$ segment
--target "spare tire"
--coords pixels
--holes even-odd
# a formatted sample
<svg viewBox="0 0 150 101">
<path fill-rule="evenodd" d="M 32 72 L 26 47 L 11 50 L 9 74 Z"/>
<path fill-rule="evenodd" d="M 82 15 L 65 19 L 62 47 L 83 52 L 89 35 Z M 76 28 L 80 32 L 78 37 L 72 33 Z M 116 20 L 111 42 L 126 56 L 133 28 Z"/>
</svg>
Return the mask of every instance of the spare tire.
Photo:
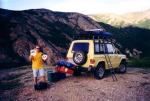
<svg viewBox="0 0 150 101">
<path fill-rule="evenodd" d="M 86 63 L 87 59 L 87 54 L 85 52 L 81 51 L 76 51 L 73 55 L 73 61 L 78 65 L 82 65 Z"/>
</svg>

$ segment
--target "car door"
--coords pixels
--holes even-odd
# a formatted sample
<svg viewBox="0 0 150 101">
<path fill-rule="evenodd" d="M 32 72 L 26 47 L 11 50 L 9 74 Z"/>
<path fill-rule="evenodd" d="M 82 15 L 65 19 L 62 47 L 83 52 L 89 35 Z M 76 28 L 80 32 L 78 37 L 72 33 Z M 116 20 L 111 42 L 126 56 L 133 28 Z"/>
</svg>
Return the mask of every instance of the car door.
<svg viewBox="0 0 150 101">
<path fill-rule="evenodd" d="M 118 66 L 118 62 L 119 60 L 117 55 L 115 51 L 115 49 L 113 45 L 114 44 L 108 43 L 106 43 L 105 46 L 106 50 L 105 48 L 106 51 L 105 52 L 107 61 L 106 59 L 107 63 L 108 62 L 110 68 L 111 64 L 113 68 L 116 68 Z"/>
<path fill-rule="evenodd" d="M 96 67 L 99 62 L 100 61 L 105 61 L 104 50 L 104 44 L 101 43 L 97 41 L 98 42 L 94 42 L 94 58 L 96 63 L 95 64 Z"/>
</svg>

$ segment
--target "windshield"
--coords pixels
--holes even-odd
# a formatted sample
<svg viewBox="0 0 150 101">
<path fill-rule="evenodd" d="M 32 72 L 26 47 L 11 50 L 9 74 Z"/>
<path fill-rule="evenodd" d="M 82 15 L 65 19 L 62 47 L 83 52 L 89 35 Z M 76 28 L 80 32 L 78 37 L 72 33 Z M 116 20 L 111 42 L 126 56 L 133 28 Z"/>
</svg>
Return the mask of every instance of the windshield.
<svg viewBox="0 0 150 101">
<path fill-rule="evenodd" d="M 89 49 L 89 43 L 74 43 L 72 50 L 73 51 L 82 51 L 88 53 Z"/>
</svg>

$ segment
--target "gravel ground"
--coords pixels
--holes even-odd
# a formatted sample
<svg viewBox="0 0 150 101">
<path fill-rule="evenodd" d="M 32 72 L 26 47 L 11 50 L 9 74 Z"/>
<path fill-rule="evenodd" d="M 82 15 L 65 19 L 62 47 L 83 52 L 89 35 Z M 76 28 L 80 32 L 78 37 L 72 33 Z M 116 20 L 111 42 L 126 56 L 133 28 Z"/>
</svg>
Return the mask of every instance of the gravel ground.
<svg viewBox="0 0 150 101">
<path fill-rule="evenodd" d="M 50 83 L 48 89 L 43 91 L 36 91 L 33 89 L 32 74 L 31 68 L 27 67 L 29 66 L 26 66 L 15 69 L 5 70 L 1 70 L 0 73 L 0 101 L 150 101 L 150 69 L 129 68 L 128 69 L 127 73 L 123 74 L 116 74 L 118 81 L 114 82 L 113 82 L 110 74 L 106 75 L 105 79 L 99 80 L 95 80 L 91 74 L 83 74 L 82 76 L 76 77 L 71 77 L 71 76 L 65 79 L 59 81 L 55 83 Z"/>
</svg>

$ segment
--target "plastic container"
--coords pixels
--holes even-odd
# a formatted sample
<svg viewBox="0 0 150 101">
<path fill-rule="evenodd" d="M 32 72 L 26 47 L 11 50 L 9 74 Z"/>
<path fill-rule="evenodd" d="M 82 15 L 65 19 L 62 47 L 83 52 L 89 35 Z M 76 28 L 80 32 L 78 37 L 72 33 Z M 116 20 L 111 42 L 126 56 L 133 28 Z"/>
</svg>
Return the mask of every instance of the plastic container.
<svg viewBox="0 0 150 101">
<path fill-rule="evenodd" d="M 52 80 L 52 74 L 54 73 L 53 70 L 48 70 L 47 73 L 47 78 L 50 83 Z"/>
<path fill-rule="evenodd" d="M 56 72 L 52 72 L 54 71 L 50 70 L 47 72 L 47 76 L 49 77 L 47 77 L 49 82 L 55 82 L 60 80 L 66 78 L 66 74 L 64 73 Z"/>
</svg>

